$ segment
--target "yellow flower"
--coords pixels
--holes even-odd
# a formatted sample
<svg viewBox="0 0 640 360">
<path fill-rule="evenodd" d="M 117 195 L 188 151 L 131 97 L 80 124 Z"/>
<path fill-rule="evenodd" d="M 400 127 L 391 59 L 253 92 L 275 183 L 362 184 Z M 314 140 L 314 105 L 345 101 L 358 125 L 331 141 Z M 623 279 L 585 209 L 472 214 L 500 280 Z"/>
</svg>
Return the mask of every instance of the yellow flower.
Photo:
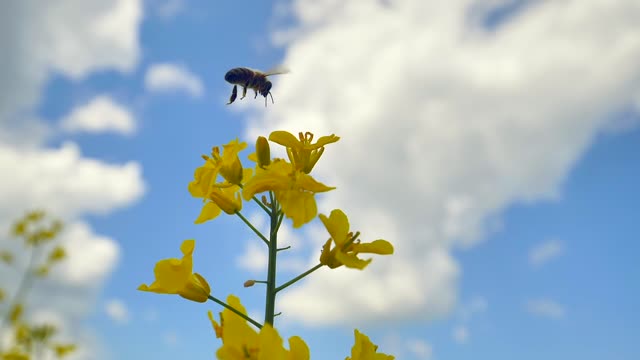
<svg viewBox="0 0 640 360">
<path fill-rule="evenodd" d="M 349 231 L 349 224 L 347 216 L 340 209 L 336 209 L 331 212 L 329 218 L 322 214 L 318 215 L 331 236 L 331 238 L 324 244 L 320 258 L 320 263 L 331 268 L 336 268 L 342 265 L 351 268 L 364 269 L 373 259 L 364 260 L 357 257 L 358 253 L 373 253 L 383 255 L 393 254 L 393 246 L 385 240 L 380 239 L 369 243 L 361 243 L 358 238 L 359 232 L 353 233 Z M 332 240 L 336 245 L 331 249 Z"/>
<path fill-rule="evenodd" d="M 188 189 L 192 196 L 198 198 L 206 198 L 208 194 L 216 179 L 219 170 L 218 165 L 211 161 L 209 157 L 207 157 L 204 165 L 196 169 L 194 175 L 194 180 L 188 184 Z"/>
<path fill-rule="evenodd" d="M 354 330 L 355 336 L 355 341 L 351 351 L 351 357 L 348 357 L 344 360 L 392 360 L 396 358 L 394 356 L 388 355 L 381 353 L 377 353 L 378 346 L 372 343 L 368 337 L 356 329 Z"/>
<path fill-rule="evenodd" d="M 192 256 L 195 245 L 195 240 L 185 240 L 181 246 L 181 250 L 183 254 L 183 259 L 174 259 L 176 258 L 162 260 L 157 263 L 154 270 L 155 276 L 155 281 L 149 286 L 143 284 L 138 287 L 138 290 L 166 294 L 177 294 L 186 299 L 198 302 L 206 302 L 211 291 L 209 285 L 205 279 L 198 273 L 192 273 Z"/>
<path fill-rule="evenodd" d="M 319 183 L 309 175 L 300 171 L 294 169 L 290 163 L 280 159 L 276 159 L 263 171 L 257 172 L 245 185 L 243 189 L 243 196 L 245 200 L 251 199 L 255 194 L 267 191 L 274 191 L 276 198 L 280 204 L 283 212 L 287 217 L 292 219 L 294 228 L 299 227 L 315 218 L 317 211 L 317 207 L 314 195 L 319 192 L 325 192 L 336 188 Z"/>
<path fill-rule="evenodd" d="M 196 224 L 203 223 L 216 217 L 223 211 L 228 214 L 233 214 L 242 209 L 242 198 L 241 198 L 238 185 L 226 188 L 217 188 L 210 191 L 208 199 L 211 201 L 206 201 L 199 216 L 195 221 Z"/>
<path fill-rule="evenodd" d="M 228 214 L 233 214 L 242 209 L 242 199 L 239 192 L 242 179 L 250 177 L 252 173 L 252 169 L 243 169 L 237 153 L 247 146 L 244 142 L 240 143 L 237 139 L 223 146 L 225 147 L 221 155 L 218 147 L 214 147 L 210 157 L 204 156 L 205 161 L 204 165 L 196 169 L 194 176 L 194 180 L 189 184 L 188 189 L 192 196 L 202 198 L 205 203 L 200 214 L 195 222 L 199 224 L 217 217 L 223 211 Z M 217 182 L 218 175 L 221 175 L 224 180 L 221 182 Z"/>
<path fill-rule="evenodd" d="M 316 143 L 312 143 L 314 134 L 308 132 L 304 134 L 301 131 L 297 140 L 294 135 L 285 131 L 275 131 L 270 134 L 269 139 L 274 142 L 286 147 L 289 159 L 296 169 L 308 174 L 318 161 L 324 151 L 324 145 L 336 142 L 341 138 L 333 134 L 321 137 Z"/>
<path fill-rule="evenodd" d="M 283 341 L 275 329 L 269 323 L 263 326 L 259 333 L 242 318 L 226 308 L 220 313 L 221 325 L 216 322 L 209 311 L 209 317 L 218 338 L 222 338 L 223 345 L 218 350 L 216 354 L 218 359 L 225 360 L 307 360 L 311 358 L 307 345 L 300 337 L 294 336 L 289 339 L 289 351 L 283 347 Z M 246 315 L 246 310 L 236 296 L 230 295 L 227 299 L 227 304 Z"/>
</svg>

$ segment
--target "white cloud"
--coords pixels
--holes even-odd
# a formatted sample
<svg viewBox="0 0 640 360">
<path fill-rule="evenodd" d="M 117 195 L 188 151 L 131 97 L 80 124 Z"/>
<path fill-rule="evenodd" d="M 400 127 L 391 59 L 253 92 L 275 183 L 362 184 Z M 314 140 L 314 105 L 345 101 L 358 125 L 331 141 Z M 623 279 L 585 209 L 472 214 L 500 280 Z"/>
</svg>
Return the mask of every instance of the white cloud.
<svg viewBox="0 0 640 360">
<path fill-rule="evenodd" d="M 105 305 L 105 311 L 110 318 L 115 322 L 119 324 L 125 324 L 129 322 L 130 317 L 129 312 L 127 307 L 123 301 L 119 299 L 112 299 L 107 301 Z"/>
<path fill-rule="evenodd" d="M 165 19 L 169 19 L 173 18 L 183 11 L 185 7 L 185 0 L 162 0 L 160 1 L 156 1 L 156 3 L 153 7 L 158 16 Z"/>
<path fill-rule="evenodd" d="M 267 268 L 268 262 L 268 257 L 267 253 L 266 248 L 263 244 L 256 241 L 249 241 L 245 243 L 245 249 L 243 253 L 236 258 L 236 264 L 242 269 L 247 270 L 254 273 L 258 273 L 263 272 Z"/>
<path fill-rule="evenodd" d="M 67 258 L 56 268 L 55 273 L 59 281 L 69 283 L 67 284 L 82 287 L 92 287 L 94 282 L 101 283 L 111 272 L 115 267 L 119 258 L 120 249 L 117 243 L 111 238 L 95 234 L 91 228 L 85 223 L 79 222 L 75 222 L 67 225 L 63 237 L 62 245 L 68 250 Z"/>
<path fill-rule="evenodd" d="M 83 157 L 77 145 L 65 142 L 59 149 L 18 149 L 0 144 L 0 171 L 6 174 L 11 172 L 11 177 L 1 177 L 0 182 L 0 198 L 4 199 L 0 207 L 0 219 L 14 218 L 25 208 L 43 207 L 59 216 L 65 217 L 88 213 L 108 213 L 120 207 L 127 206 L 141 197 L 145 190 L 140 165 L 134 161 L 123 164 L 108 164 L 98 160 Z"/>
<path fill-rule="evenodd" d="M 108 96 L 102 95 L 94 98 L 87 103 L 72 110 L 70 114 L 63 118 L 60 125 L 65 131 L 74 133 L 77 132 L 100 133 L 107 132 L 114 132 L 126 135 L 130 135 L 134 133 L 136 128 L 136 124 L 133 115 L 124 107 L 116 103 Z"/>
<path fill-rule="evenodd" d="M 462 325 L 458 325 L 453 329 L 452 334 L 453 339 L 459 344 L 466 344 L 469 338 L 469 331 L 467 327 Z"/>
<path fill-rule="evenodd" d="M 565 249 L 564 245 L 561 241 L 557 240 L 550 240 L 543 243 L 537 245 L 529 251 L 529 261 L 531 265 L 536 266 L 540 266 L 544 264 L 553 259 L 563 255 Z"/>
<path fill-rule="evenodd" d="M 431 359 L 433 352 L 431 345 L 425 341 L 421 339 L 408 339 L 407 342 L 407 347 L 410 353 L 411 353 L 418 359 Z"/>
<path fill-rule="evenodd" d="M 0 135 L 0 173 L 11 175 L 0 177 L 0 232 L 5 234 L 9 222 L 19 216 L 27 209 L 42 208 L 65 221 L 66 227 L 58 240 L 67 250 L 67 260 L 52 270 L 50 277 L 32 288 L 27 309 L 34 314 L 55 314 L 67 339 L 82 346 L 70 359 L 103 359 L 107 351 L 100 345 L 100 340 L 85 323 L 95 306 L 95 300 L 105 278 L 111 274 L 119 258 L 119 248 L 114 239 L 97 233 L 79 218 L 86 214 L 107 214 L 119 208 L 129 206 L 141 197 L 145 189 L 140 166 L 136 163 L 112 164 L 84 157 L 76 144 L 66 143 L 56 148 L 46 147 L 46 141 L 53 131 L 35 115 L 35 107 L 41 100 L 44 86 L 53 73 L 79 81 L 96 70 L 133 71 L 139 57 L 138 31 L 142 16 L 142 1 L 136 0 L 62 0 L 51 2 L 25 0 L 6 3 L 0 13 L 0 48 L 4 50 L 0 60 Z M 15 289 L 16 276 L 3 272 L 0 277 L 4 289 Z M 17 246 L 17 242 L 7 242 L 0 236 L 1 247 Z M 17 265 L 24 265 L 27 259 L 17 257 Z"/>
<path fill-rule="evenodd" d="M 529 300 L 525 303 L 525 307 L 526 311 L 532 314 L 540 317 L 544 317 L 554 319 L 560 319 L 565 317 L 566 313 L 565 308 L 560 304 L 550 299 L 541 298 L 539 299 L 535 299 Z"/>
<path fill-rule="evenodd" d="M 132 71 L 139 58 L 138 27 L 142 18 L 142 5 L 140 0 L 122 0 L 100 1 L 70 0 L 50 2 L 43 2 L 36 0 L 25 0 L 7 3 L 0 15 L 0 46 L 3 50 L 3 55 L 0 61 L 0 77 L 3 81 L 0 99 L 0 122 L 9 121 L 16 111 L 27 109 L 37 103 L 41 89 L 52 70 L 74 78 L 81 78 L 93 71 L 103 69 L 115 69 L 121 71 Z"/>
<path fill-rule="evenodd" d="M 203 96 L 204 88 L 202 82 L 198 77 L 183 66 L 174 64 L 162 63 L 164 64 L 153 64 L 147 71 L 145 77 L 145 85 L 147 90 L 155 92 L 184 91 L 192 96 L 197 97 Z"/>
<path fill-rule="evenodd" d="M 287 45 L 284 61 L 293 73 L 273 79 L 276 104 L 265 112 L 261 103 L 255 103 L 246 135 L 268 134 L 271 130 L 314 131 L 318 136 L 333 133 L 342 137 L 339 143 L 329 145 L 313 173 L 318 179 L 339 189 L 320 197 L 322 213 L 340 206 L 349 215 L 354 229 L 362 231 L 364 241 L 382 237 L 393 242 L 397 252 L 391 257 L 378 257 L 364 272 L 323 269 L 280 296 L 279 307 L 300 322 L 319 324 L 389 319 L 389 309 L 393 309 L 393 320 L 442 315 L 455 308 L 460 270 L 450 251 L 455 248 L 469 248 L 483 238 L 504 209 L 515 203 L 557 199 L 563 180 L 615 111 L 629 104 L 640 89 L 640 70 L 635 59 L 640 58 L 640 4 L 636 0 L 535 2 L 493 30 L 484 29 L 478 20 L 487 14 L 473 11 L 476 0 L 420 1 L 355 2 L 295 0 L 291 10 L 301 23 Z M 359 291 L 345 291 L 357 283 Z"/>
<path fill-rule="evenodd" d="M 98 360 L 103 360 L 112 359 L 108 355 L 108 351 L 103 345 L 92 329 L 81 323 L 75 323 L 69 317 L 65 316 L 55 310 L 44 308 L 40 308 L 27 314 L 28 320 L 32 325 L 54 325 L 58 331 L 54 338 L 56 342 L 63 343 L 72 343 L 77 345 L 76 351 L 64 358 L 71 360 L 81 360 L 85 359 Z M 13 335 L 11 331 L 6 331 L 0 335 L 9 335 L 2 337 L 0 343 L 5 348 L 9 347 L 12 342 Z M 40 354 L 42 359 L 54 359 L 52 352 L 47 354 Z"/>
<path fill-rule="evenodd" d="M 300 252 L 305 249 L 305 245 L 309 243 L 300 238 L 299 233 L 294 230 L 289 224 L 282 223 L 278 233 L 278 248 L 282 249 L 289 248 L 285 251 L 280 252 L 278 260 L 278 272 L 287 273 L 296 273 L 296 275 L 306 270 L 315 265 L 315 261 L 311 263 L 306 259 L 299 257 Z M 268 249 L 259 237 L 255 236 L 246 241 L 244 251 L 236 257 L 235 263 L 241 269 L 249 271 L 253 273 L 265 273 L 268 263 Z M 248 218 L 251 224 L 263 234 L 269 234 L 269 229 L 266 221 L 267 217 L 261 212 L 255 212 L 250 214 Z M 317 244 L 316 249 L 321 245 Z"/>
</svg>

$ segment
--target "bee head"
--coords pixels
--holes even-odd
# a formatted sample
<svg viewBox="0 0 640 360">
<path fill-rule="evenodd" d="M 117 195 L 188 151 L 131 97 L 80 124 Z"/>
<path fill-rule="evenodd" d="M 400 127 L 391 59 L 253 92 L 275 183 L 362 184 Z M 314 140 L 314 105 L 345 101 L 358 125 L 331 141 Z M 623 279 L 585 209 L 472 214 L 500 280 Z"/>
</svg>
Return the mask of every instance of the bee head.
<svg viewBox="0 0 640 360">
<path fill-rule="evenodd" d="M 268 95 L 272 87 L 272 83 L 271 82 L 267 80 L 264 84 L 265 85 L 260 88 L 260 94 L 266 98 Z"/>
</svg>

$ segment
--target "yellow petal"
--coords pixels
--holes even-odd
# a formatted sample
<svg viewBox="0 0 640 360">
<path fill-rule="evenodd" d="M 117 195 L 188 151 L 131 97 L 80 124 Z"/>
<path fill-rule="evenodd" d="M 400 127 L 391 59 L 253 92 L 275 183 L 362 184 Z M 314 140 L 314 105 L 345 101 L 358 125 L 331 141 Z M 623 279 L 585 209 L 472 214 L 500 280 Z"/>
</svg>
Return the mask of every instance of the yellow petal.
<svg viewBox="0 0 640 360">
<path fill-rule="evenodd" d="M 382 255 L 386 255 L 393 254 L 394 250 L 392 244 L 384 240 L 379 239 L 374 241 L 371 243 L 366 243 L 354 244 L 351 250 L 356 253 L 373 253 Z"/>
<path fill-rule="evenodd" d="M 296 185 L 300 188 L 304 189 L 304 190 L 316 193 L 321 192 L 326 192 L 335 189 L 335 187 L 331 187 L 317 181 L 310 175 L 303 173 L 299 173 L 298 177 L 296 181 Z"/>
<path fill-rule="evenodd" d="M 190 193 L 193 197 L 206 197 L 209 191 L 210 186 L 214 182 L 216 175 L 217 177 L 218 168 L 213 166 L 208 160 L 204 166 L 200 167 L 195 170 L 194 179 L 193 181 L 189 183 L 188 189 Z"/>
<path fill-rule="evenodd" d="M 192 255 L 195 245 L 195 240 L 190 239 L 183 242 L 181 248 L 183 255 L 183 259 L 165 259 L 157 262 L 154 269 L 155 281 L 149 286 L 143 284 L 138 289 L 142 291 L 148 291 L 167 294 L 176 294 L 186 286 L 192 273 Z"/>
<path fill-rule="evenodd" d="M 222 328 L 216 321 L 214 318 L 213 313 L 210 311 L 208 311 L 208 317 L 211 323 L 217 338 L 221 338 L 222 336 L 223 329 Z"/>
<path fill-rule="evenodd" d="M 282 190 L 287 189 L 290 185 L 291 180 L 287 174 L 277 171 L 273 171 L 273 163 L 272 166 L 266 171 L 258 173 L 249 180 L 243 187 L 243 197 L 245 200 L 249 200 L 256 194 L 271 190 Z"/>
<path fill-rule="evenodd" d="M 349 231 L 349 222 L 347 216 L 339 209 L 334 209 L 328 218 L 322 214 L 319 216 L 325 227 L 338 246 L 342 246 L 347 240 L 347 235 Z"/>
<path fill-rule="evenodd" d="M 358 258 L 355 254 L 346 254 L 338 250 L 335 255 L 336 260 L 341 263 L 345 266 L 349 268 L 353 268 L 362 270 L 373 260 L 371 259 L 363 260 Z"/>
<path fill-rule="evenodd" d="M 308 192 L 304 192 L 293 190 L 288 191 L 280 191 L 276 192 L 276 198 L 280 203 L 284 214 L 293 221 L 293 227 L 298 228 L 312 220 L 317 215 L 317 205 L 313 194 Z"/>
<path fill-rule="evenodd" d="M 242 349 L 243 346 L 253 347 L 254 348 L 258 346 L 258 333 L 248 324 L 246 320 L 233 312 L 225 308 L 222 313 L 224 321 L 223 326 L 223 343 L 231 348 Z M 227 304 L 244 314 L 247 314 L 246 310 L 240 302 L 239 298 L 233 295 L 229 295 L 227 299 Z"/>
<path fill-rule="evenodd" d="M 316 143 L 314 144 L 316 148 L 322 147 L 325 145 L 339 141 L 340 137 L 339 137 L 334 134 L 326 136 L 324 136 L 320 137 Z"/>
<path fill-rule="evenodd" d="M 280 336 L 277 332 L 272 326 L 267 323 L 262 328 L 259 335 L 259 353 L 258 360 L 264 360 L 283 359 L 286 353 L 285 349 L 284 349 L 282 344 L 283 342 Z"/>
<path fill-rule="evenodd" d="M 286 147 L 300 147 L 301 143 L 294 135 L 288 132 L 284 131 L 274 131 L 269 135 L 269 140 L 279 144 Z"/>
<path fill-rule="evenodd" d="M 187 239 L 189 240 L 184 240 L 180 247 L 182 253 L 185 255 L 191 256 L 192 255 L 195 248 L 195 240 L 193 239 Z"/>
<path fill-rule="evenodd" d="M 243 173 L 243 168 L 241 163 L 237 155 L 233 160 L 228 163 L 226 163 L 220 168 L 220 173 L 226 181 L 232 184 L 236 184 L 237 185 L 242 183 Z"/>
<path fill-rule="evenodd" d="M 289 346 L 290 352 L 287 360 L 310 360 L 310 353 L 309 349 L 307 345 L 303 340 L 303 339 L 298 336 L 294 336 L 289 338 Z"/>
<path fill-rule="evenodd" d="M 220 207 L 216 204 L 212 202 L 206 202 L 202 209 L 200 214 L 196 220 L 195 219 L 195 224 L 200 224 L 212 219 L 213 219 L 218 216 L 221 212 L 221 211 Z"/>
<path fill-rule="evenodd" d="M 332 239 L 328 239 L 323 246 L 319 260 L 321 264 L 329 266 L 330 268 L 334 268 L 333 264 L 332 264 L 334 260 L 334 257 L 331 251 L 331 245 L 333 240 Z M 320 216 L 323 217 L 322 213 Z"/>
</svg>

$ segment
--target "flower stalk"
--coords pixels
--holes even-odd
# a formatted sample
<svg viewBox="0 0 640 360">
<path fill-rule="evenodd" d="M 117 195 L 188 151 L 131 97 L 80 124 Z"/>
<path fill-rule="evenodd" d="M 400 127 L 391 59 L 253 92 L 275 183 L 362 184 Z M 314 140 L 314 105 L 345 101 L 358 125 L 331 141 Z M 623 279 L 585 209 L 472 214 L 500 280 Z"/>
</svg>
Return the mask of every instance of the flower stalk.
<svg viewBox="0 0 640 360">
<path fill-rule="evenodd" d="M 264 322 L 273 326 L 275 314 L 276 282 L 277 254 L 278 250 L 277 245 L 277 235 L 281 217 L 278 209 L 279 205 L 272 192 L 270 192 L 271 215 L 270 218 L 270 237 L 269 241 L 267 279 L 266 293 L 265 316 Z"/>
</svg>

